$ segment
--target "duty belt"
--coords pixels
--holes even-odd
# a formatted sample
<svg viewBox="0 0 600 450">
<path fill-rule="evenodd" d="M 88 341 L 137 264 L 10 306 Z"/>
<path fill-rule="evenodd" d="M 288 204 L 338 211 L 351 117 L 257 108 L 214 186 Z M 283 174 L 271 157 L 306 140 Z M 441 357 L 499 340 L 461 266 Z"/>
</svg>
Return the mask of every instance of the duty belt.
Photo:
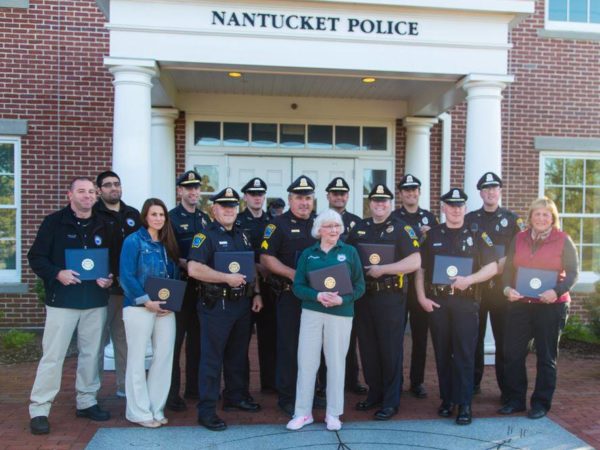
<svg viewBox="0 0 600 450">
<path fill-rule="evenodd" d="M 202 283 L 201 296 L 205 298 L 219 299 L 234 300 L 238 300 L 245 297 L 252 297 L 254 286 L 253 284 L 247 284 L 241 287 L 236 288 L 226 287 L 222 287 L 215 285 L 204 283 Z"/>
<path fill-rule="evenodd" d="M 465 290 L 461 290 L 454 288 L 450 285 L 431 285 L 429 288 L 429 295 L 434 297 L 445 296 L 457 296 L 471 298 L 476 299 L 476 291 L 474 286 L 470 286 Z"/>
<path fill-rule="evenodd" d="M 402 291 L 404 286 L 403 280 L 403 276 L 398 276 L 388 277 L 384 279 L 378 280 L 365 280 L 366 287 L 366 291 L 372 293 L 372 292 L 393 291 Z"/>
</svg>

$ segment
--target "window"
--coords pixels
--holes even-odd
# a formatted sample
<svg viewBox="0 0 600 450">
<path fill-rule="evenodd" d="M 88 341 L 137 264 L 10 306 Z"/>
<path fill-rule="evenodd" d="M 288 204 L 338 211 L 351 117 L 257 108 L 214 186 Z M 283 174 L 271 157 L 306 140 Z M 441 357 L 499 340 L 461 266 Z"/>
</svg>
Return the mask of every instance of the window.
<svg viewBox="0 0 600 450">
<path fill-rule="evenodd" d="M 546 0 L 546 28 L 550 30 L 579 31 L 586 32 L 600 32 L 600 0 Z"/>
<path fill-rule="evenodd" d="M 201 184 L 200 189 L 201 193 L 198 206 L 202 211 L 209 212 L 210 208 L 209 198 L 217 192 L 219 188 L 219 173 L 218 166 L 209 164 L 204 164 L 202 165 L 195 165 L 194 169 L 201 177 Z"/>
<path fill-rule="evenodd" d="M 580 155 L 576 156 L 555 154 L 542 154 L 542 181 L 541 192 L 555 201 L 559 211 L 562 229 L 570 235 L 576 245 L 580 260 L 580 268 L 582 272 L 600 272 L 600 155 Z"/>
<path fill-rule="evenodd" d="M 0 282 L 20 282 L 20 254 L 21 254 L 20 231 L 20 138 L 4 138 L 0 137 Z"/>
</svg>

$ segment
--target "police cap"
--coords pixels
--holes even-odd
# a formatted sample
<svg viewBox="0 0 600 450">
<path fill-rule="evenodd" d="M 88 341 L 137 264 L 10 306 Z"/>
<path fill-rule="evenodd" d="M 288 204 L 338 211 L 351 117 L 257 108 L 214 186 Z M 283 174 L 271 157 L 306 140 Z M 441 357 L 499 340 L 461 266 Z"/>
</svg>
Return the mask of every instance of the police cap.
<svg viewBox="0 0 600 450">
<path fill-rule="evenodd" d="M 231 187 L 227 187 L 221 191 L 211 196 L 210 199 L 213 203 L 222 205 L 223 206 L 232 206 L 230 207 L 238 206 L 240 197 L 238 193 Z"/>
<path fill-rule="evenodd" d="M 369 200 L 373 199 L 374 200 L 390 200 L 394 198 L 393 193 L 383 184 L 376 184 L 368 195 Z"/>
<path fill-rule="evenodd" d="M 421 182 L 418 178 L 411 174 L 405 174 L 400 181 L 398 185 L 398 189 L 400 190 L 407 189 L 413 189 L 418 188 L 421 186 Z"/>
<path fill-rule="evenodd" d="M 348 184 L 344 178 L 340 177 L 336 177 L 329 183 L 325 190 L 328 192 L 334 191 L 335 192 L 349 192 L 350 189 Z"/>
<path fill-rule="evenodd" d="M 463 190 L 459 188 L 451 188 L 448 192 L 441 197 L 441 201 L 449 205 L 460 206 L 464 205 L 468 198 L 467 194 Z"/>
<path fill-rule="evenodd" d="M 176 182 L 176 186 L 191 187 L 195 187 L 201 185 L 201 178 L 199 174 L 194 170 L 189 170 L 179 176 Z"/>
<path fill-rule="evenodd" d="M 492 172 L 486 172 L 479 180 L 477 183 L 477 189 L 480 190 L 485 188 L 498 186 L 502 188 L 502 181 L 499 176 Z"/>
<path fill-rule="evenodd" d="M 303 195 L 314 194 L 315 185 L 313 181 L 307 176 L 301 175 L 288 186 L 287 190 L 288 192 Z"/>
<path fill-rule="evenodd" d="M 241 189 L 241 193 L 265 193 L 267 190 L 267 186 L 265 182 L 261 178 L 255 177 L 248 181 Z"/>
</svg>

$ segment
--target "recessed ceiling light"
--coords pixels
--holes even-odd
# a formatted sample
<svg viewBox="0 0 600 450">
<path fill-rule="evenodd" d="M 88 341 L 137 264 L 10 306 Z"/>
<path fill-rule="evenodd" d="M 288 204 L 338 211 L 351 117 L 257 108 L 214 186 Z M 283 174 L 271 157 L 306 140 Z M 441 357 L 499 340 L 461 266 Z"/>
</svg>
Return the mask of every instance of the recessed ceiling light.
<svg viewBox="0 0 600 450">
<path fill-rule="evenodd" d="M 363 77 L 361 81 L 366 84 L 370 84 L 375 82 L 378 80 L 374 77 Z"/>
<path fill-rule="evenodd" d="M 231 78 L 240 78 L 242 77 L 242 73 L 238 72 L 229 72 L 228 75 Z"/>
</svg>

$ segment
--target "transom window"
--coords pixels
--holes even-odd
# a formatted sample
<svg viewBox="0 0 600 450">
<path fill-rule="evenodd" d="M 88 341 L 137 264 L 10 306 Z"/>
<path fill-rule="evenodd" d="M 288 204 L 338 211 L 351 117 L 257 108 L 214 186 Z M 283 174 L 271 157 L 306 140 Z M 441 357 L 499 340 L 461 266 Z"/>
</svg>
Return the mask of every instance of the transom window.
<svg viewBox="0 0 600 450">
<path fill-rule="evenodd" d="M 545 195 L 554 200 L 558 208 L 561 221 L 562 229 L 570 235 L 577 247 L 580 259 L 580 269 L 585 272 L 600 272 L 600 155 L 580 156 L 542 155 L 542 178 L 543 182 L 542 191 Z"/>
<path fill-rule="evenodd" d="M 244 147 L 251 148 L 312 149 L 319 150 L 384 151 L 388 150 L 388 127 L 352 125 L 272 123 L 227 122 L 213 121 L 194 121 L 194 146 Z"/>
</svg>

